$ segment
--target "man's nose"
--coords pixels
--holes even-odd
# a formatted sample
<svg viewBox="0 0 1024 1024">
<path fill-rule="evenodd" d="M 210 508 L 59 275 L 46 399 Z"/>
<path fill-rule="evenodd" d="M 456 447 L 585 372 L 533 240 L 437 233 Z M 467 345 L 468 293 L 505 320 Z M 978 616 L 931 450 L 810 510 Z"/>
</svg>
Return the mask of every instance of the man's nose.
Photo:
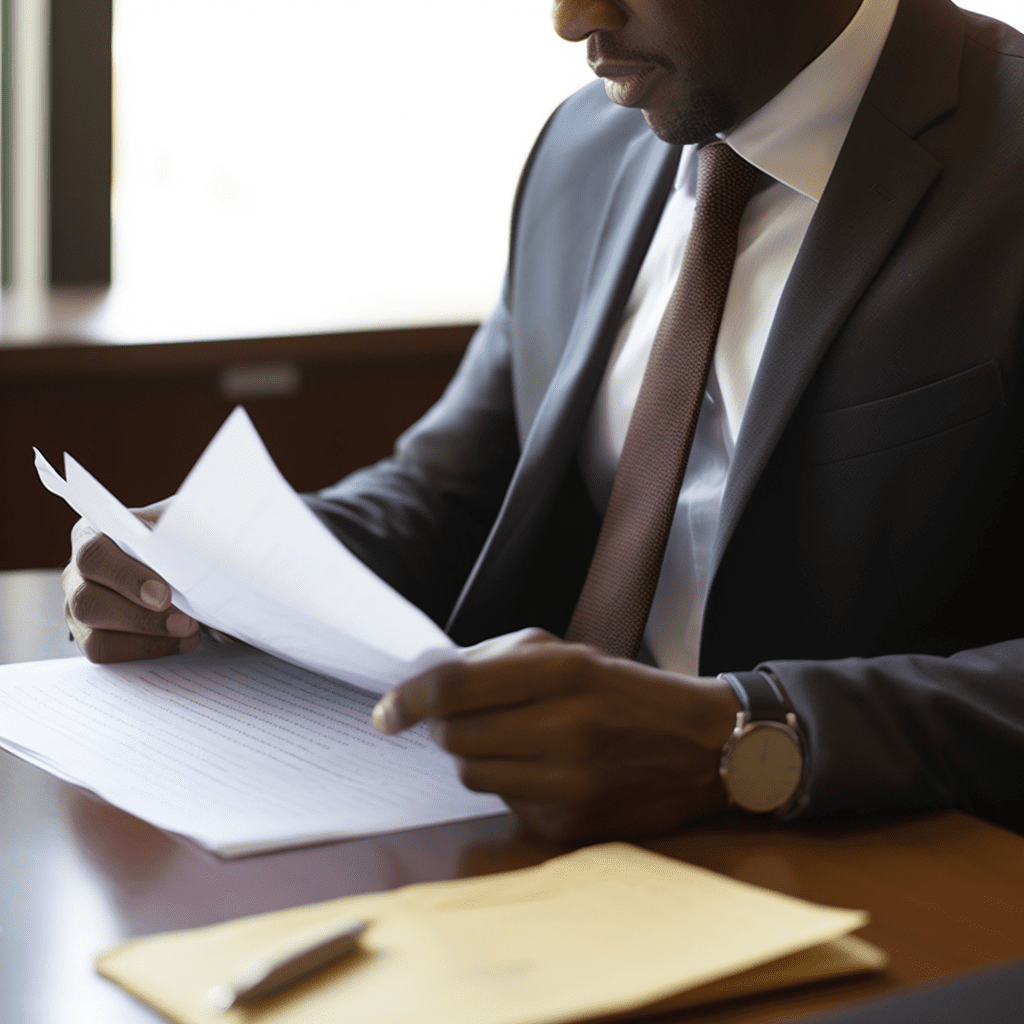
<svg viewBox="0 0 1024 1024">
<path fill-rule="evenodd" d="M 626 14 L 614 0 L 553 0 L 552 19 L 555 30 L 562 38 L 571 41 L 582 41 L 594 32 L 611 31 L 622 28 L 626 21 Z"/>
</svg>

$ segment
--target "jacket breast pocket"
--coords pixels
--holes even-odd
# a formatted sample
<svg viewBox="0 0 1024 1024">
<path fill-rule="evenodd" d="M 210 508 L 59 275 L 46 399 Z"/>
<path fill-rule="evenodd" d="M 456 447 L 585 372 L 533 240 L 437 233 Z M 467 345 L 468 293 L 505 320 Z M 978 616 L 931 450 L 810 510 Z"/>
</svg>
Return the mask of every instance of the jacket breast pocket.
<svg viewBox="0 0 1024 1024">
<path fill-rule="evenodd" d="M 993 360 L 916 389 L 878 400 L 832 411 L 813 417 L 808 425 L 805 457 L 810 463 L 820 465 L 852 459 L 927 438 L 982 418 L 1003 409 L 1004 401 L 998 363 Z"/>
</svg>

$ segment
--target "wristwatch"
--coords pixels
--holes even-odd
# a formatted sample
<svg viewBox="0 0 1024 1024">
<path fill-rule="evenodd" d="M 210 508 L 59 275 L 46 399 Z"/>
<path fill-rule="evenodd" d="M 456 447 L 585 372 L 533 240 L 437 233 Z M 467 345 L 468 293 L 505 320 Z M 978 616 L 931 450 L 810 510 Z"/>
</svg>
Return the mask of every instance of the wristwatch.
<svg viewBox="0 0 1024 1024">
<path fill-rule="evenodd" d="M 786 813 L 796 804 L 805 774 L 805 747 L 797 719 L 776 679 L 767 671 L 721 674 L 719 678 L 729 682 L 741 704 L 734 731 L 723 748 L 720 765 L 720 774 L 731 806 L 755 813 Z"/>
</svg>

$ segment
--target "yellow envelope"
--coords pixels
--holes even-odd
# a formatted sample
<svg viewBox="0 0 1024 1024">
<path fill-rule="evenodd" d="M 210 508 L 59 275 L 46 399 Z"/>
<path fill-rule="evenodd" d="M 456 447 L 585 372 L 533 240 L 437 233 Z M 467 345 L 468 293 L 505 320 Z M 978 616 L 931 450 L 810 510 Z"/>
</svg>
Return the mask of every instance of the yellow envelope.
<svg viewBox="0 0 1024 1024">
<path fill-rule="evenodd" d="M 548 1024 L 686 1005 L 885 967 L 886 953 L 847 934 L 868 922 L 866 912 L 824 907 L 758 888 L 623 843 L 589 847 L 531 868 L 477 878 L 412 886 L 392 892 L 346 898 L 189 931 L 147 937 L 124 944 L 98 957 L 97 970 L 179 1024 L 319 1024 L 325 1020 L 357 1024 Z M 233 976 L 236 968 L 291 934 L 343 916 L 371 921 L 356 955 L 261 1004 L 220 1013 L 205 1003 L 206 991 Z"/>
</svg>

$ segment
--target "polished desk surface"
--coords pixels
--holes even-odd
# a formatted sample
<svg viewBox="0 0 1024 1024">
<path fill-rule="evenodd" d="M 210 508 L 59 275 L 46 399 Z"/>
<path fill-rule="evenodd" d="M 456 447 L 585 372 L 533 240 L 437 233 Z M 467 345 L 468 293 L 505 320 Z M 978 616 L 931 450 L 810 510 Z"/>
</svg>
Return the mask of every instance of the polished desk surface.
<svg viewBox="0 0 1024 1024">
<path fill-rule="evenodd" d="M 127 937 L 217 922 L 237 916 L 417 882 L 493 872 L 537 863 L 563 849 L 522 836 L 511 817 L 499 817 L 225 863 L 0 751 L 0 1020 L 5 1024 L 151 1024 L 160 1018 L 92 972 L 93 955 Z M 873 922 L 859 934 L 890 951 L 892 966 L 882 975 L 810 987 L 661 1017 L 662 1021 L 780 1021 L 804 1018 L 829 1009 L 1024 956 L 1024 839 L 956 812 L 838 830 L 769 826 L 743 821 L 722 821 L 647 844 L 650 848 L 750 882 L 822 903 L 869 909 Z M 58 572 L 0 573 L 0 663 L 74 654 L 63 625 Z"/>
</svg>

